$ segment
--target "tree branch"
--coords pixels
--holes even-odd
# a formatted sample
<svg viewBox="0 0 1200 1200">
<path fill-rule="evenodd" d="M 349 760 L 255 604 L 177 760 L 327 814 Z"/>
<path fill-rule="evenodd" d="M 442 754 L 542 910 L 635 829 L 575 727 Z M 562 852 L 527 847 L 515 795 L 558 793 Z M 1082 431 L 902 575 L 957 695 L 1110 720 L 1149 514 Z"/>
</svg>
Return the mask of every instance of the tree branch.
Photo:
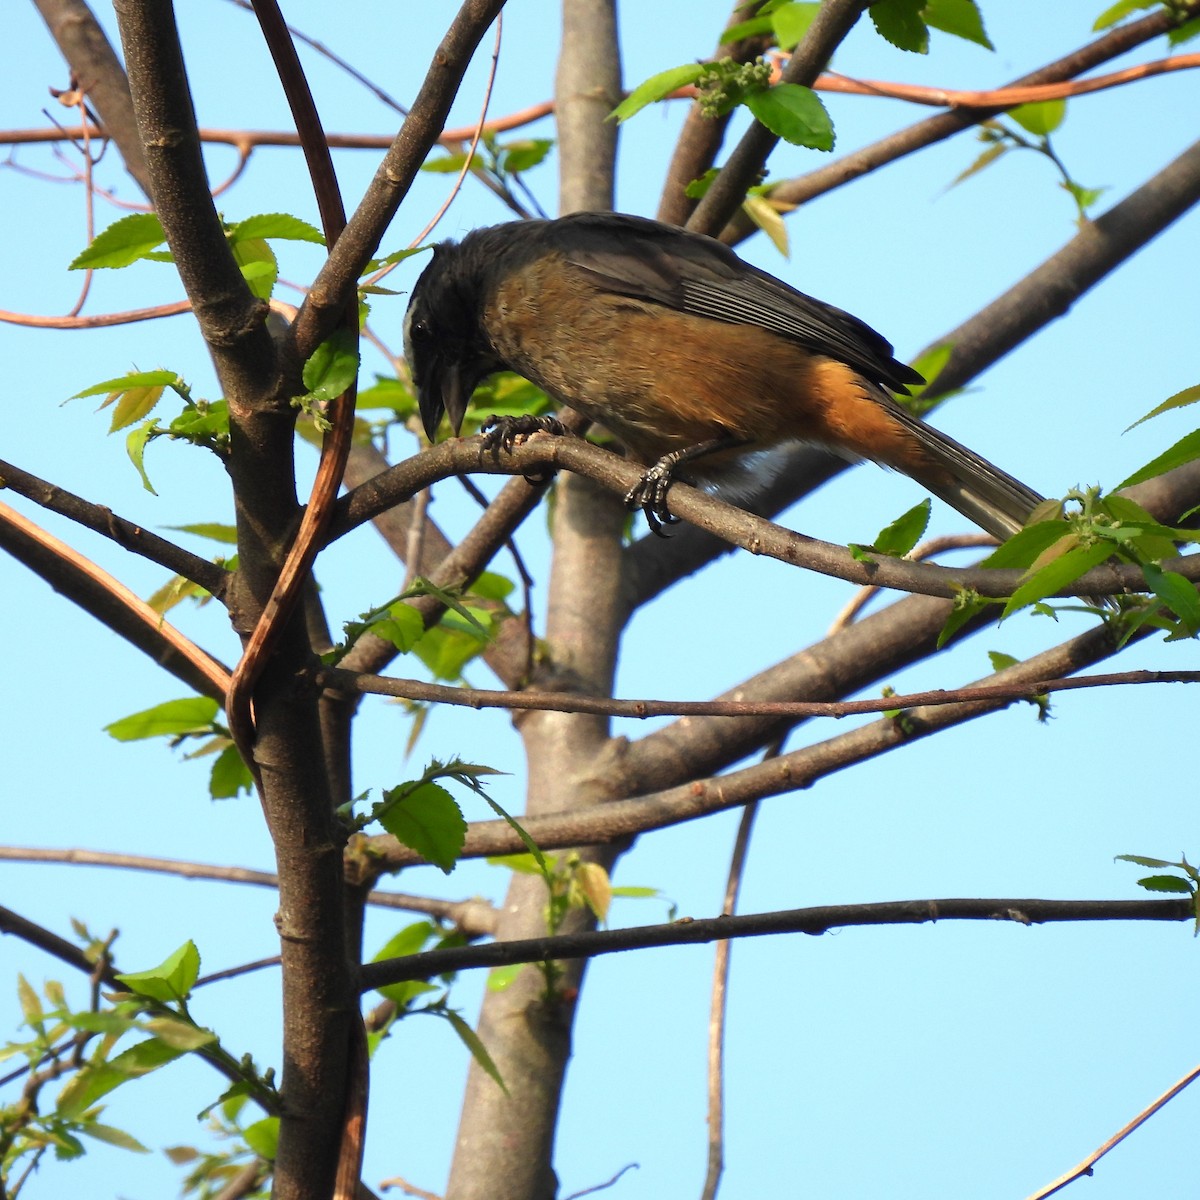
<svg viewBox="0 0 1200 1200">
<path fill-rule="evenodd" d="M 838 928 L 934 923 L 942 921 L 998 921 L 1028 926 L 1051 923 L 1127 920 L 1184 922 L 1194 919 L 1192 899 L 1120 900 L 1065 900 L 989 898 L 951 898 L 821 906 L 775 912 L 678 920 L 670 924 L 529 939 L 426 952 L 364 965 L 360 981 L 362 991 L 452 971 L 594 957 L 623 951 L 793 933 L 819 935 Z"/>
</svg>

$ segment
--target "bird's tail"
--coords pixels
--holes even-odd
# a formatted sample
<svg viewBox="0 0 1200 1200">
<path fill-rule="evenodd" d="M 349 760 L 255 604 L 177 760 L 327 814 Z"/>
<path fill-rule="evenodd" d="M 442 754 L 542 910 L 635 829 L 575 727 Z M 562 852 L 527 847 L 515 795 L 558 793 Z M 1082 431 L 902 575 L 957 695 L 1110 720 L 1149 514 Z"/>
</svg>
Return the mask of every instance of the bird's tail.
<svg viewBox="0 0 1200 1200">
<path fill-rule="evenodd" d="M 929 465 L 919 471 L 907 468 L 914 478 L 936 496 L 1002 541 L 1021 530 L 1036 507 L 1044 501 L 1041 495 L 969 449 L 897 405 L 897 415 L 918 439 Z"/>
</svg>

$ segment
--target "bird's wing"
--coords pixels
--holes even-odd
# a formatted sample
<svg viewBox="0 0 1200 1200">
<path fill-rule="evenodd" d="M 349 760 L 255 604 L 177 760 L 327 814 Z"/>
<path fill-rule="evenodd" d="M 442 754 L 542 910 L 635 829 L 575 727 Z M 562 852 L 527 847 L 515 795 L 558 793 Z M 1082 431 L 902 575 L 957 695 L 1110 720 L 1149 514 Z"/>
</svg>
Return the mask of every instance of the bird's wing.
<svg viewBox="0 0 1200 1200">
<path fill-rule="evenodd" d="M 924 382 L 920 374 L 894 359 L 892 345 L 868 325 L 840 309 L 810 297 L 738 258 L 731 249 L 716 240 L 653 221 L 619 214 L 584 213 L 555 222 L 558 246 L 568 261 L 606 290 L 726 323 L 758 325 L 813 351 L 846 363 L 871 381 L 906 394 L 909 384 Z"/>
</svg>

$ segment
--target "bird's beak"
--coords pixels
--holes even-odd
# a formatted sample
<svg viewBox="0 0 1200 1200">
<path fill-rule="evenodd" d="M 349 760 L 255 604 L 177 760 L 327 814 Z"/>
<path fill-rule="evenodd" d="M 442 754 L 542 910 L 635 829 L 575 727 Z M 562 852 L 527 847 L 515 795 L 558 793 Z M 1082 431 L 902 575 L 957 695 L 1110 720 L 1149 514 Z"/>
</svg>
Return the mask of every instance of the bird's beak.
<svg viewBox="0 0 1200 1200">
<path fill-rule="evenodd" d="M 469 398 L 469 392 L 465 385 L 462 368 L 459 364 L 451 364 L 440 373 L 438 378 L 419 391 L 419 409 L 424 429 L 431 443 L 435 442 L 443 414 L 447 415 L 455 436 L 460 431 Z"/>
</svg>

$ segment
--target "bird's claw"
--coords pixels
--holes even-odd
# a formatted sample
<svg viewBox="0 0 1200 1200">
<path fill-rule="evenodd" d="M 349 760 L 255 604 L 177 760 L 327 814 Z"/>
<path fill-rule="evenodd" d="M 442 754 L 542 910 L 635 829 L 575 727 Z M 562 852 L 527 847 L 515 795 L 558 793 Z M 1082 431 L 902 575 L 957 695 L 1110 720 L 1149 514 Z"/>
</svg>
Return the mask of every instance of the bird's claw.
<svg viewBox="0 0 1200 1200">
<path fill-rule="evenodd" d="M 480 427 L 485 451 L 496 452 L 500 450 L 511 453 L 518 441 L 538 432 L 545 432 L 560 436 L 568 432 L 565 426 L 553 416 L 517 415 L 493 415 L 486 419 Z"/>
<path fill-rule="evenodd" d="M 647 470 L 637 484 L 626 493 L 625 504 L 629 509 L 640 508 L 644 513 L 651 532 L 660 537 L 668 537 L 665 526 L 678 523 L 680 519 L 669 511 L 667 499 L 672 482 L 672 464 L 662 460 Z"/>
</svg>

